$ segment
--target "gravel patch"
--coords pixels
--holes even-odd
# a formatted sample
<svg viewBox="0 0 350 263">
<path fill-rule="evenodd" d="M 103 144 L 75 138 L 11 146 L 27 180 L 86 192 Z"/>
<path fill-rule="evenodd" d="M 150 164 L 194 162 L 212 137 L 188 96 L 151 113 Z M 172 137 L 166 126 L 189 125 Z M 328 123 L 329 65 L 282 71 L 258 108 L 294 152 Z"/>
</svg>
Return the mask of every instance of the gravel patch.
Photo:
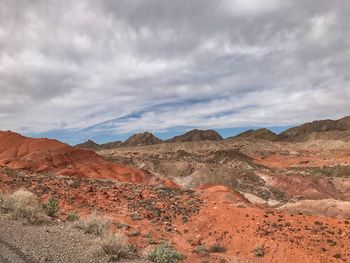
<svg viewBox="0 0 350 263">
<path fill-rule="evenodd" d="M 69 224 L 65 224 L 60 222 L 54 222 L 56 224 L 35 226 L 31 225 L 23 225 L 18 221 L 7 219 L 4 215 L 0 215 L 0 262 L 8 263 L 37 263 L 46 262 L 64 263 L 68 262 L 77 263 L 102 263 L 109 262 L 107 257 L 101 255 L 96 238 L 91 235 L 87 235 L 78 230 L 72 228 Z M 123 260 L 118 262 L 127 263 L 145 263 L 145 260 Z"/>
</svg>

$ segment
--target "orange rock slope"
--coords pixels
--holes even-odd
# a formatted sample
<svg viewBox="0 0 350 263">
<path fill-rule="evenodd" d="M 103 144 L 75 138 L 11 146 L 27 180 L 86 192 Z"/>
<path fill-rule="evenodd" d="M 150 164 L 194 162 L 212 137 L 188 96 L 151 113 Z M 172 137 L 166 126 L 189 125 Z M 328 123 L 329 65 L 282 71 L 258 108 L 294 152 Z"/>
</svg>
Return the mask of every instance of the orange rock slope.
<svg viewBox="0 0 350 263">
<path fill-rule="evenodd" d="M 160 180 L 146 171 L 132 168 L 109 162 L 105 160 L 100 156 L 91 151 L 87 150 L 77 149 L 56 140 L 46 139 L 36 139 L 25 137 L 13 132 L 0 132 L 0 167 L 7 167 L 13 169 L 22 169 L 34 172 L 51 172 L 59 175 L 80 177 L 81 178 L 90 178 L 113 179 L 123 182 L 140 183 L 154 184 L 160 182 Z M 169 186 L 177 187 L 174 183 L 161 181 Z"/>
</svg>

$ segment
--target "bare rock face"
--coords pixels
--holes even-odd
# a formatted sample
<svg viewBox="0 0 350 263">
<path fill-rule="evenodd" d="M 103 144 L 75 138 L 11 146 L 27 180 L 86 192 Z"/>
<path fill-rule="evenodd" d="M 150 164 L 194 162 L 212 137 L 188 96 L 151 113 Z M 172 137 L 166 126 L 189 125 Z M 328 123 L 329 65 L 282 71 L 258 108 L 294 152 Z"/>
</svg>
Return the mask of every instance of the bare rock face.
<svg viewBox="0 0 350 263">
<path fill-rule="evenodd" d="M 140 146 L 152 145 L 162 143 L 163 141 L 152 134 L 153 133 L 146 132 L 142 133 L 140 133 L 133 135 L 126 140 L 125 142 L 120 145 L 121 147 Z"/>
<path fill-rule="evenodd" d="M 223 139 L 216 131 L 212 130 L 202 130 L 194 129 L 182 135 L 178 136 L 175 137 L 166 141 L 166 142 L 171 143 L 187 142 L 204 141 L 206 140 L 211 141 L 219 141 Z"/>
<path fill-rule="evenodd" d="M 350 128 L 350 116 L 337 120 L 320 120 L 307 123 L 301 125 L 287 130 L 279 135 L 279 139 L 287 141 L 302 141 L 307 140 L 312 138 L 317 139 L 317 138 L 322 139 L 341 139 L 344 137 L 348 137 Z"/>
<path fill-rule="evenodd" d="M 260 128 L 262 129 L 250 130 L 246 131 L 235 136 L 233 137 L 236 138 L 240 138 L 253 139 L 257 139 L 270 141 L 274 141 L 278 140 L 278 136 L 276 134 L 269 130 L 265 128 Z"/>
</svg>

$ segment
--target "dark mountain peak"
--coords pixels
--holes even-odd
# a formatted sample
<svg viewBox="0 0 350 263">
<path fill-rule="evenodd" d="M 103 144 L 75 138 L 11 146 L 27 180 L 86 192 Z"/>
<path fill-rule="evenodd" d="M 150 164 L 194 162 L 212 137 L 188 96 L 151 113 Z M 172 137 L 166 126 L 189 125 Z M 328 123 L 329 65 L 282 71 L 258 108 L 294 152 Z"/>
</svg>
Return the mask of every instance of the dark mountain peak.
<svg viewBox="0 0 350 263">
<path fill-rule="evenodd" d="M 212 130 L 204 130 L 194 129 L 182 135 L 176 136 L 166 141 L 170 143 L 185 142 L 204 141 L 204 140 L 217 141 L 218 141 L 222 140 L 222 137 L 216 131 Z"/>
<path fill-rule="evenodd" d="M 88 149 L 95 150 L 99 149 L 100 145 L 89 139 L 89 140 L 86 141 L 80 144 L 78 144 L 73 147 L 78 148 Z"/>
<path fill-rule="evenodd" d="M 163 141 L 152 134 L 153 133 L 147 132 L 141 132 L 143 133 L 138 133 L 133 135 L 127 139 L 124 143 L 121 144 L 122 147 L 133 146 L 142 146 L 158 144 L 162 142 Z"/>
<path fill-rule="evenodd" d="M 278 139 L 278 136 L 267 128 L 261 128 L 257 129 L 253 130 L 255 129 L 248 130 L 239 134 L 233 137 L 236 138 L 245 138 L 258 139 L 263 140 L 274 141 Z"/>
</svg>

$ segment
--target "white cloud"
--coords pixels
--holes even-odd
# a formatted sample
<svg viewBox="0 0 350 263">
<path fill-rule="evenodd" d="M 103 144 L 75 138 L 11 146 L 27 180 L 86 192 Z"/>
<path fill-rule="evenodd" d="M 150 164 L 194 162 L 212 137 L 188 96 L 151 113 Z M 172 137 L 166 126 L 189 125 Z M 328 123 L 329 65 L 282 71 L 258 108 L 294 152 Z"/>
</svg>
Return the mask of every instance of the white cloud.
<svg viewBox="0 0 350 263">
<path fill-rule="evenodd" d="M 235 15 L 237 16 L 256 15 L 263 14 L 269 12 L 274 11 L 280 8 L 285 4 L 285 1 L 279 0 L 225 0 L 224 3 L 224 7 Z"/>
<path fill-rule="evenodd" d="M 99 130 L 108 130 L 115 133 L 149 130 L 153 131 L 170 129 L 177 126 L 187 126 L 213 128 L 253 125 L 285 125 L 315 119 L 340 117 L 349 113 L 350 85 L 348 40 L 350 36 L 348 28 L 350 7 L 346 0 L 331 2 L 326 0 L 294 1 L 269 0 L 221 1 L 199 0 L 187 1 L 132 1 L 128 0 L 112 1 L 66 1 L 26 2 L 24 8 L 18 9 L 19 1 L 5 0 L 0 9 L 0 129 L 40 133 L 52 130 L 80 130 L 91 126 Z M 133 118 L 122 118 L 130 114 Z"/>
<path fill-rule="evenodd" d="M 337 17 L 334 13 L 330 13 L 326 14 L 318 15 L 310 19 L 311 29 L 311 38 L 316 42 L 327 42 L 332 39 L 331 38 L 331 33 L 332 27 L 336 25 L 336 21 Z"/>
</svg>

